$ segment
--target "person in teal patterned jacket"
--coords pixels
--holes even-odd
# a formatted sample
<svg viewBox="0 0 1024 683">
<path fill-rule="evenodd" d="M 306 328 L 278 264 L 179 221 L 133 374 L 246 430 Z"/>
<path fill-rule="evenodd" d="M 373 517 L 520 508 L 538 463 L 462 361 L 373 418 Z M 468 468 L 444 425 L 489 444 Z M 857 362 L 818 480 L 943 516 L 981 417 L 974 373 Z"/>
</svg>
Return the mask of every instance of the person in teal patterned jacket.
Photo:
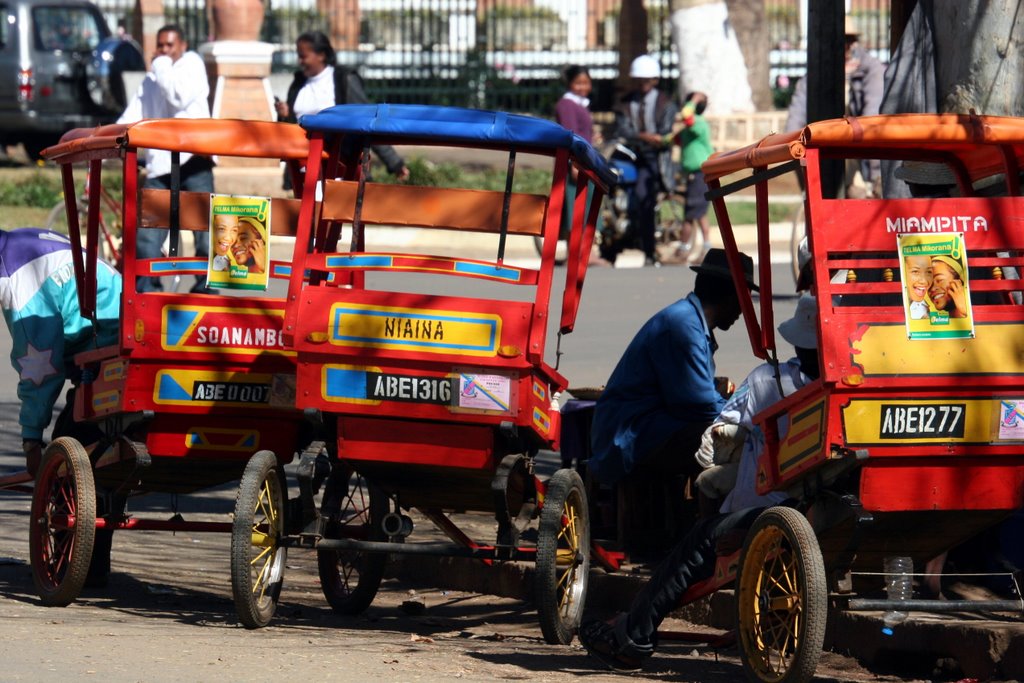
<svg viewBox="0 0 1024 683">
<path fill-rule="evenodd" d="M 51 422 L 53 408 L 67 379 L 78 380 L 74 357 L 79 352 L 117 343 L 119 331 L 121 276 L 102 260 L 97 266 L 97 293 L 95 322 L 80 315 L 70 240 L 65 235 L 37 228 L 22 228 L 13 230 L 0 230 L 0 306 L 12 338 L 11 363 L 19 374 L 18 393 L 21 404 L 19 420 L 28 470 L 34 475 L 41 459 L 44 432 Z M 70 399 L 57 425 L 71 421 L 72 402 Z"/>
</svg>

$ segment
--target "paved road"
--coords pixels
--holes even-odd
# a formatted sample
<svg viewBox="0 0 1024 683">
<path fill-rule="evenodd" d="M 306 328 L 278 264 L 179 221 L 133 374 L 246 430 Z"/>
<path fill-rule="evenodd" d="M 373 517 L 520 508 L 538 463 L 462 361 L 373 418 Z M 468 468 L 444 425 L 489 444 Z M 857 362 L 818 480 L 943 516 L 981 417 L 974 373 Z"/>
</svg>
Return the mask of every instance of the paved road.
<svg viewBox="0 0 1024 683">
<path fill-rule="evenodd" d="M 573 386 L 599 386 L 604 384 L 622 352 L 645 321 L 663 307 L 684 296 L 692 290 L 695 274 L 688 267 L 674 266 L 655 269 L 606 269 L 594 268 L 589 271 L 575 331 L 562 340 L 563 359 L 561 367 Z M 716 355 L 717 374 L 728 376 L 738 384 L 760 361 L 752 356 L 746 330 L 741 319 L 729 331 L 715 333 L 720 347 Z M 773 280 L 778 283 L 782 294 L 776 297 L 773 308 L 775 320 L 780 322 L 791 317 L 796 302 L 788 263 L 773 268 Z M 792 350 L 786 342 L 780 340 L 781 352 L 791 356 Z"/>
<path fill-rule="evenodd" d="M 296 680 L 514 680 L 569 681 L 584 675 L 593 681 L 616 680 L 618 676 L 598 673 L 579 647 L 552 647 L 541 642 L 532 606 L 521 601 L 431 590 L 423 591 L 428 611 L 413 618 L 400 608 L 409 587 L 389 582 L 367 615 L 348 619 L 331 614 L 319 592 L 313 554 L 294 550 L 289 559 L 285 594 L 276 620 L 270 628 L 251 633 L 237 626 L 230 600 L 228 535 L 144 532 L 118 533 L 113 550 L 114 573 L 109 588 L 87 590 L 80 600 L 66 609 L 47 609 L 38 605 L 28 570 L 28 495 L 0 492 L 0 659 L 4 662 L 1 680 L 22 681 L 95 678 L 107 681 L 247 680 L 286 677 Z M 685 267 L 655 269 L 593 269 L 588 280 L 576 332 L 563 340 L 563 370 L 576 386 L 602 384 L 634 332 L 653 312 L 691 290 L 694 273 Z M 738 680 L 743 674 L 734 652 L 714 653 L 673 646 L 651 664 L 650 675 L 659 679 L 721 682 Z M 163 494 L 132 499 L 130 510 L 168 515 L 175 509 L 193 520 L 224 520 L 233 505 L 234 489 L 231 485 L 179 499 Z M 6 362 L 0 363 L 0 471 L 16 470 L 21 463 L 17 422 L 16 374 Z M 740 379 L 752 365 L 743 328 L 738 327 L 720 336 L 719 372 Z M 821 669 L 825 681 L 900 680 L 874 677 L 847 660 L 828 655 Z M 787 317 L 794 301 L 780 298 L 775 313 L 777 321 Z M 0 356 L 9 356 L 9 338 L 0 334 Z M 455 286 L 450 279 L 434 278 L 440 291 Z"/>
<path fill-rule="evenodd" d="M 105 683 L 207 681 L 248 683 L 255 680 L 329 681 L 466 681 L 525 680 L 558 683 L 638 680 L 635 676 L 601 672 L 576 643 L 567 647 L 547 645 L 541 639 L 534 609 L 528 601 L 425 588 L 411 595 L 409 585 L 389 579 L 366 614 L 345 618 L 330 612 L 317 584 L 315 555 L 295 549 L 289 555 L 282 601 L 270 627 L 250 632 L 237 625 L 230 594 L 228 535 L 154 532 L 125 532 L 115 535 L 112 557 L 113 572 L 107 588 L 87 590 L 68 608 L 40 607 L 28 569 L 28 495 L 0 493 L 0 681 L 98 680 Z M 645 679 L 701 683 L 732 683 L 744 677 L 735 648 L 718 652 L 684 645 L 667 645 L 645 668 Z M 172 506 L 191 521 L 224 521 L 232 508 L 235 489 L 226 486 L 176 500 L 160 493 L 130 501 L 133 514 L 170 517 Z M 879 683 L 914 680 L 868 672 L 846 657 L 824 652 L 817 682 Z M 16 411 L 16 402 L 2 401 L 0 472 L 16 467 L 21 457 L 9 454 L 15 440 L 9 416 Z M 427 605 L 422 614 L 410 615 L 400 604 L 414 597 Z M 670 619 L 668 627 L 691 630 L 697 627 Z"/>
</svg>

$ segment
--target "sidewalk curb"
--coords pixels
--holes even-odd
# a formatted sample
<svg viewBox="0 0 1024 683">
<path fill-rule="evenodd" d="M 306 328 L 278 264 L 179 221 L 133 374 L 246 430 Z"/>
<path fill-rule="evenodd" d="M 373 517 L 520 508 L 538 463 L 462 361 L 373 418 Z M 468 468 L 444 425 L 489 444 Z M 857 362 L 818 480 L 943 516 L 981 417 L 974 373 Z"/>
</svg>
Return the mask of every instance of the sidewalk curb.
<svg viewBox="0 0 1024 683">
<path fill-rule="evenodd" d="M 916 612 L 890 636 L 883 635 L 881 614 L 844 612 L 830 609 L 824 647 L 856 658 L 867 666 L 907 669 L 930 674 L 940 659 L 956 659 L 963 676 L 983 680 L 1024 680 L 1024 626 L 1019 622 L 984 620 L 980 618 L 954 620 Z M 508 562 L 488 567 L 479 562 L 462 558 L 436 558 L 392 556 L 386 575 L 411 586 L 466 591 L 532 601 L 534 568 L 528 564 Z M 610 573 L 592 567 L 586 605 L 587 614 L 600 617 L 626 610 L 649 575 Z M 672 615 L 700 625 L 727 630 L 735 627 L 733 590 L 724 590 L 676 611 Z"/>
</svg>

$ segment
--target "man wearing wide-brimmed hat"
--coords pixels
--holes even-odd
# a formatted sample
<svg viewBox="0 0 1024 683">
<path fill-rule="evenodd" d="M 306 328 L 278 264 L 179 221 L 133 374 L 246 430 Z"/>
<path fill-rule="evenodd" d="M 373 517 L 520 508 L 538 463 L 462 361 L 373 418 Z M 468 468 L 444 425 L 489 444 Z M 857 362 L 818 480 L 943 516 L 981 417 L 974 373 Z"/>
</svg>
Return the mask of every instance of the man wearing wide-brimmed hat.
<svg viewBox="0 0 1024 683">
<path fill-rule="evenodd" d="M 776 367 L 767 362 L 755 369 L 728 403 L 722 416 L 723 420 L 747 426 L 736 473 L 719 514 L 701 520 L 680 540 L 635 597 L 628 611 L 609 621 L 591 620 L 583 622 L 579 631 L 580 642 L 592 657 L 613 670 L 638 670 L 655 651 L 657 629 L 669 613 L 676 608 L 689 587 L 712 576 L 718 556 L 734 551 L 764 508 L 782 503 L 787 495 L 776 491 L 763 496 L 756 491 L 757 462 L 764 445 L 763 435 L 753 428 L 752 417 L 781 399 L 779 387 L 787 397 L 819 376 L 817 303 L 813 296 L 805 293 L 798 303 L 792 318 L 779 325 L 780 335 L 795 347 L 798 356 Z"/>
<path fill-rule="evenodd" d="M 636 470 L 674 475 L 695 475 L 697 468 L 693 457 L 705 429 L 719 414 L 726 399 L 716 390 L 713 354 L 717 347 L 713 332 L 716 328 L 726 330 L 739 318 L 740 307 L 724 249 L 711 249 L 700 265 L 691 267 L 697 274 L 694 292 L 658 312 L 644 325 L 631 342 L 614 370 L 596 407 L 592 435 L 592 455 L 588 462 L 589 471 L 599 482 L 614 484 Z M 753 278 L 753 261 L 748 255 L 739 254 L 749 289 L 758 290 Z"/>
</svg>

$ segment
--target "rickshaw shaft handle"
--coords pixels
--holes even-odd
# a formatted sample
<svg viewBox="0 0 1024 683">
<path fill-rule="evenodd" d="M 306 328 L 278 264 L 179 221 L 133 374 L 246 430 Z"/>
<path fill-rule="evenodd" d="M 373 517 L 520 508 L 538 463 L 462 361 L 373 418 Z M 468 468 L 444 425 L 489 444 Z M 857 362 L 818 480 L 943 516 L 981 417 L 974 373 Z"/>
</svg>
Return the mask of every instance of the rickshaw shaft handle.
<svg viewBox="0 0 1024 683">
<path fill-rule="evenodd" d="M 531 547 L 507 548 L 496 548 L 492 546 L 468 547 L 456 544 L 440 542 L 398 543 L 349 539 L 321 539 L 316 545 L 317 549 L 340 550 L 355 550 L 367 552 L 381 552 L 410 555 L 461 557 L 484 559 L 496 559 L 500 551 L 502 559 L 521 560 L 533 560 L 536 556 L 536 549 Z"/>
<path fill-rule="evenodd" d="M 877 599 L 851 599 L 846 609 L 850 611 L 886 611 L 890 610 L 907 611 L 946 612 L 1024 612 L 1024 601 L 1020 600 L 941 600 L 919 599 L 899 600 Z"/>
</svg>

